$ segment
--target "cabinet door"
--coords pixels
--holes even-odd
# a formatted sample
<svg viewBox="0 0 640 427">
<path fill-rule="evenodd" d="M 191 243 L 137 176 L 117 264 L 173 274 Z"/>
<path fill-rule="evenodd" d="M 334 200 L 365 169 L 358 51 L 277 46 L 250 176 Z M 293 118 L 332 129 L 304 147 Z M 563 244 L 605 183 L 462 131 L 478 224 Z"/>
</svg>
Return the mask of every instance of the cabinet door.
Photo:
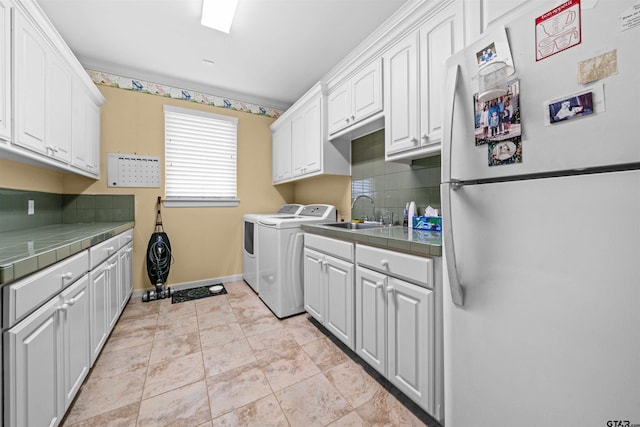
<svg viewBox="0 0 640 427">
<path fill-rule="evenodd" d="M 0 140 L 11 141 L 11 136 L 11 44 L 11 10 L 9 1 L 2 0 L 0 3 Z"/>
<path fill-rule="evenodd" d="M 324 255 L 312 249 L 304 248 L 304 259 L 303 263 L 304 269 L 304 306 L 306 311 L 313 317 L 323 325 L 325 322 L 324 314 L 325 312 L 326 290 L 324 280 L 323 269 Z"/>
<path fill-rule="evenodd" d="M 325 327 L 350 348 L 355 349 L 354 332 L 354 268 L 352 263 L 343 261 L 330 256 L 326 256 L 325 271 L 326 271 L 327 289 L 326 320 Z"/>
<path fill-rule="evenodd" d="M 121 304 L 120 293 L 120 266 L 118 254 L 115 254 L 107 260 L 108 266 L 108 330 L 110 331 L 114 326 L 119 316 Z"/>
<path fill-rule="evenodd" d="M 31 23 L 16 10 L 14 14 L 15 20 L 14 40 L 15 40 L 14 48 L 15 68 L 14 68 L 16 115 L 16 128 L 15 143 L 24 147 L 46 155 L 46 100 L 47 62 L 48 48 L 43 38 Z"/>
<path fill-rule="evenodd" d="M 429 412 L 434 414 L 435 398 L 435 357 L 433 345 L 435 341 L 434 334 L 434 296 L 433 291 L 390 277 L 386 288 L 388 313 L 388 373 L 387 378 L 403 392 Z"/>
<path fill-rule="evenodd" d="M 305 143 L 304 172 L 307 174 L 321 170 L 323 142 L 322 116 L 321 105 L 323 104 L 320 96 L 311 101 L 304 111 Z"/>
<path fill-rule="evenodd" d="M 292 174 L 295 177 L 304 174 L 304 168 L 306 164 L 306 145 L 305 122 L 305 117 L 304 112 L 298 112 L 291 120 L 291 152 Z"/>
<path fill-rule="evenodd" d="M 49 55 L 47 91 L 48 128 L 47 147 L 49 156 L 67 163 L 71 163 L 72 124 L 71 120 L 72 108 L 72 74 L 57 55 L 52 53 Z"/>
<path fill-rule="evenodd" d="M 328 96 L 328 128 L 329 134 L 335 133 L 345 128 L 351 124 L 352 120 L 352 109 L 351 104 L 352 100 L 351 89 L 351 81 L 347 81 L 331 91 Z"/>
<path fill-rule="evenodd" d="M 419 106 L 418 87 L 418 66 L 417 62 L 418 48 L 418 34 L 417 32 L 405 38 L 384 55 L 385 89 L 385 154 L 389 154 L 419 147 L 418 110 Z"/>
<path fill-rule="evenodd" d="M 64 402 L 64 410 L 69 407 L 90 369 L 90 332 L 88 276 L 85 275 L 61 294 L 61 313 L 62 317 L 61 324 L 62 337 L 61 342 L 63 355 L 62 360 L 64 365 L 62 379 Z"/>
<path fill-rule="evenodd" d="M 356 270 L 356 301 L 355 305 L 356 313 L 355 327 L 356 345 L 356 353 L 383 375 L 386 375 L 386 300 L 385 292 L 387 280 L 387 276 L 359 266 Z"/>
<path fill-rule="evenodd" d="M 422 146 L 435 146 L 434 154 L 439 153 L 442 139 L 442 88 L 445 81 L 445 60 L 456 51 L 463 47 L 463 13 L 462 2 L 457 1 L 426 22 L 420 29 L 420 79 L 421 93 L 420 107 L 421 133 L 420 140 Z"/>
<path fill-rule="evenodd" d="M 119 251 L 120 283 L 120 312 L 122 312 L 127 303 L 132 292 L 132 265 L 133 257 L 132 259 L 133 243 L 129 243 Z"/>
<path fill-rule="evenodd" d="M 352 82 L 352 119 L 354 123 L 383 110 L 382 91 L 382 59 L 380 58 L 370 64 L 360 72 L 353 77 Z"/>
<path fill-rule="evenodd" d="M 4 333 L 5 355 L 4 379 L 5 383 L 5 421 L 11 427 L 36 426 L 51 426 L 59 423 L 63 410 L 63 404 L 60 391 L 61 353 L 59 337 L 59 298 L 55 297 L 14 327 Z"/>
<path fill-rule="evenodd" d="M 90 297 L 90 331 L 91 353 L 91 365 L 93 366 L 100 352 L 106 341 L 109 331 L 109 322 L 108 318 L 109 308 L 109 275 L 108 262 L 107 260 L 90 272 L 90 289 L 89 293 Z"/>
<path fill-rule="evenodd" d="M 290 122 L 286 122 L 272 132 L 272 181 L 275 183 L 291 178 L 292 174 L 291 172 L 292 158 L 291 150 L 292 146 L 291 124 Z"/>
<path fill-rule="evenodd" d="M 87 150 L 87 156 L 88 162 L 86 166 L 86 170 L 96 177 L 99 177 L 100 173 L 100 106 L 89 99 L 87 105 L 87 137 L 88 141 Z"/>
</svg>

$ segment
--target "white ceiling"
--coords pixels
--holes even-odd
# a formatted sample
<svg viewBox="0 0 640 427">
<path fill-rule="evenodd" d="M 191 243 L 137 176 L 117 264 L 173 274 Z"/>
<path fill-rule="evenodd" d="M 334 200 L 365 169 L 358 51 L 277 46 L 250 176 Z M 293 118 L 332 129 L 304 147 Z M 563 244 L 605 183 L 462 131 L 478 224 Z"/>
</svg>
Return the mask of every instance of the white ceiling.
<svg viewBox="0 0 640 427">
<path fill-rule="evenodd" d="M 171 85 L 251 102 L 261 102 L 273 107 L 282 108 L 289 106 L 325 75 L 407 1 L 405 0 L 240 0 L 230 34 L 225 34 L 200 25 L 201 0 L 36 0 L 83 65 L 88 68 Z M 204 63 L 202 59 L 211 60 L 213 64 Z"/>
</svg>

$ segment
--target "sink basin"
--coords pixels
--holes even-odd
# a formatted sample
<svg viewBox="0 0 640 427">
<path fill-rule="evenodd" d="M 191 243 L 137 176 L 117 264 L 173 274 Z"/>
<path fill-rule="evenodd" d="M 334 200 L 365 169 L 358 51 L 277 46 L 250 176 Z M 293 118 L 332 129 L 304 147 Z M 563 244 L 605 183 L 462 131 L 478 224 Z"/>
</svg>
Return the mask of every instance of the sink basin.
<svg viewBox="0 0 640 427">
<path fill-rule="evenodd" d="M 321 224 L 323 225 L 338 228 L 349 230 L 367 229 L 372 228 L 378 228 L 383 227 L 383 224 L 375 223 L 365 223 L 343 222 L 339 222 L 335 223 L 331 223 Z"/>
</svg>

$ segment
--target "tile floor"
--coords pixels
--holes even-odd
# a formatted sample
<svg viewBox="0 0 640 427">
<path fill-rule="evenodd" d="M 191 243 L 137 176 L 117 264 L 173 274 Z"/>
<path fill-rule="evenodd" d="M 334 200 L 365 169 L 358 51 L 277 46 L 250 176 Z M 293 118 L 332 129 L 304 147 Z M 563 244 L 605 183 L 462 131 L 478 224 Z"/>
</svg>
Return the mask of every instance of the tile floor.
<svg viewBox="0 0 640 427">
<path fill-rule="evenodd" d="M 435 421 L 359 360 L 353 353 L 322 330 L 304 313 L 281 321 L 276 318 L 244 281 L 225 283 L 228 294 L 172 305 L 170 299 L 144 303 L 137 297 L 131 298 L 94 367 L 62 423 L 63 427 L 96 426 L 341 426 L 439 426 Z"/>
</svg>

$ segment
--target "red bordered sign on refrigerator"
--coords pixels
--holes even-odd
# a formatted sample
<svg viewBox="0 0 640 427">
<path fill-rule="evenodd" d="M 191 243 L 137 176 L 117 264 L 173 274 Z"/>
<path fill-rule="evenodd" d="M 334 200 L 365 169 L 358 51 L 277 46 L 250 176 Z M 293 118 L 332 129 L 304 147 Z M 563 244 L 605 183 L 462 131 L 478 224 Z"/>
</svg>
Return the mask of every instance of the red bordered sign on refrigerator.
<svg viewBox="0 0 640 427">
<path fill-rule="evenodd" d="M 569 0 L 556 7 L 536 18 L 535 22 L 536 26 L 536 61 L 542 60 L 581 43 L 580 0 Z"/>
</svg>

